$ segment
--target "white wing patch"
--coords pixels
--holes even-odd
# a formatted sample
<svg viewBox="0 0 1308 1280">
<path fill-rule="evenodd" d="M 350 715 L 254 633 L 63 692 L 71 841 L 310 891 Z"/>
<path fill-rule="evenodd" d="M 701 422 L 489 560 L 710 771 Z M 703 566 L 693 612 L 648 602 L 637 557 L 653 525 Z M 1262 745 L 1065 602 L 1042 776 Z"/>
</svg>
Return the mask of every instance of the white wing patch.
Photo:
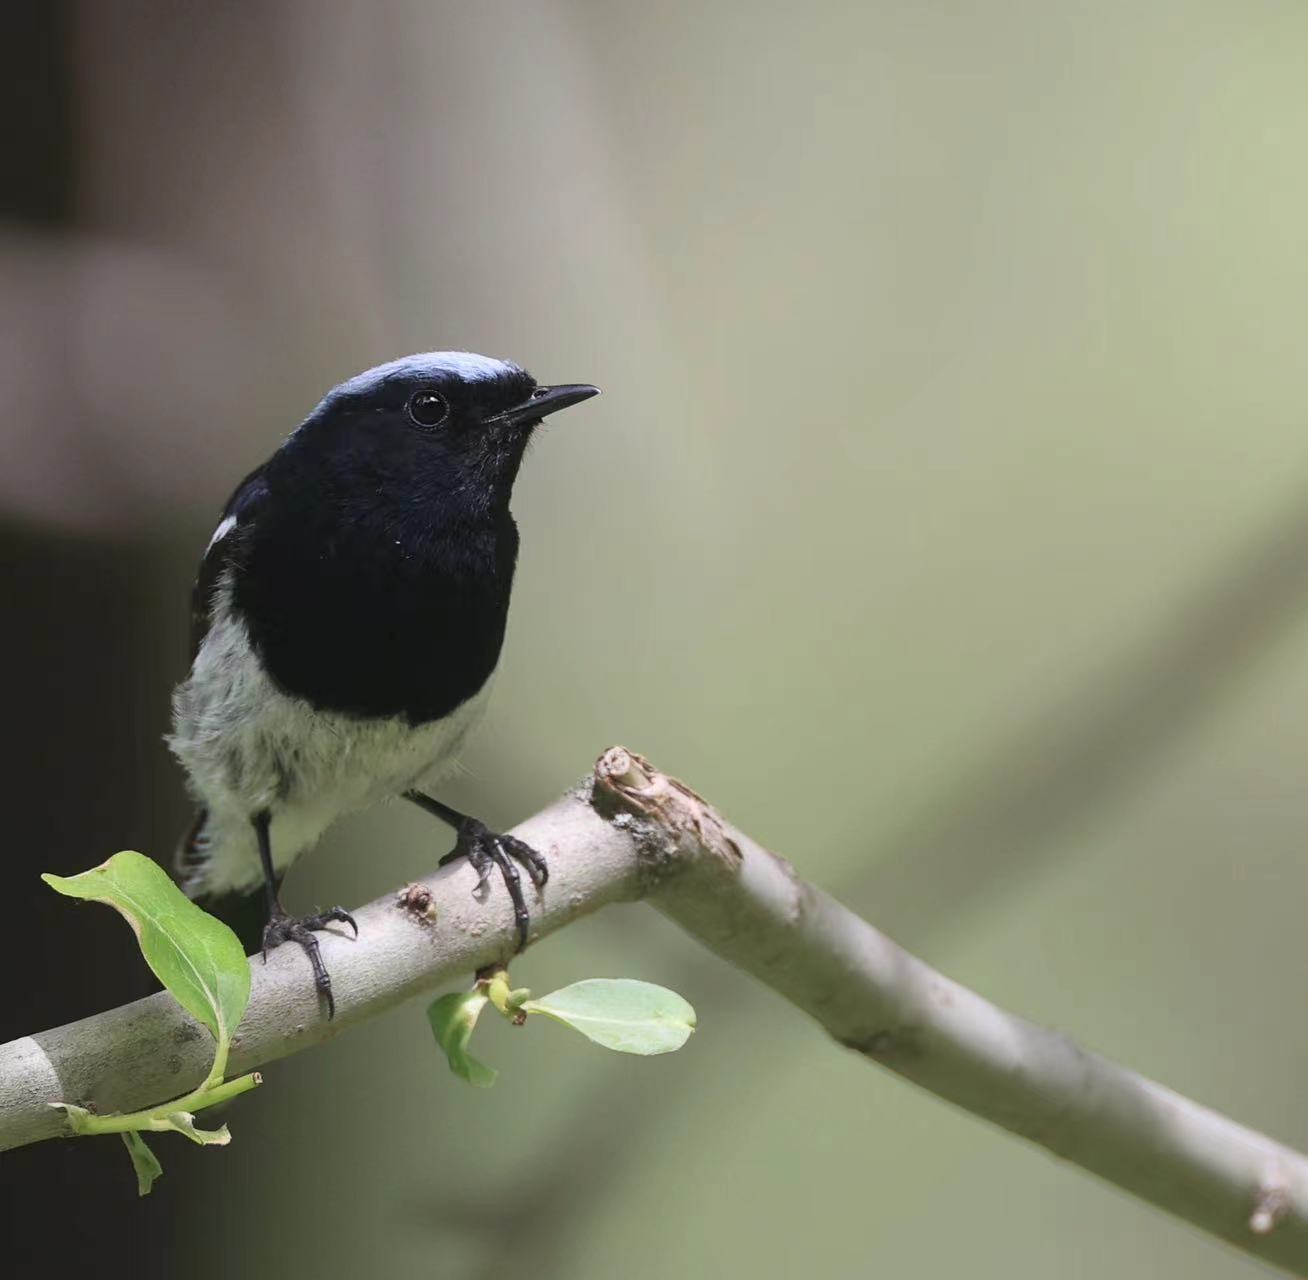
<svg viewBox="0 0 1308 1280">
<path fill-rule="evenodd" d="M 206 548 L 206 554 L 220 541 L 229 534 L 237 523 L 235 515 L 228 515 L 219 523 Z"/>
</svg>

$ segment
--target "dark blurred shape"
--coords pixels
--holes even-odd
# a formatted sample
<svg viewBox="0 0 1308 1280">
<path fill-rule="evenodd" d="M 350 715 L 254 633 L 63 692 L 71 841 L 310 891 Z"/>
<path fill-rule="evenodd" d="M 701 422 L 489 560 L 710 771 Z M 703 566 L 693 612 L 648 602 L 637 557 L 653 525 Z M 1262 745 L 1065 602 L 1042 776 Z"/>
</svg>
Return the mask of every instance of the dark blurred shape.
<svg viewBox="0 0 1308 1280">
<path fill-rule="evenodd" d="M 6 911 L 0 938 L 0 1041 L 26 1035 L 142 996 L 157 988 L 124 922 L 108 908 L 73 903 L 47 890 L 37 878 L 42 871 L 77 872 L 97 863 L 122 847 L 153 848 L 155 777 L 162 762 L 163 708 L 150 693 L 158 686 L 158 639 L 151 639 L 154 573 L 149 553 L 129 545 L 93 544 L 0 522 L 0 582 L 4 583 L 0 655 L 6 723 L 4 880 Z M 164 1177 L 147 1200 L 139 1200 L 128 1156 L 117 1139 L 47 1142 L 4 1154 L 0 1182 L 8 1247 L 18 1256 L 47 1256 L 53 1230 L 66 1257 L 99 1256 L 108 1250 L 133 1260 L 133 1270 L 144 1276 L 175 1276 L 174 1203 L 184 1179 Z M 164 1169 L 193 1155 L 184 1144 L 159 1143 Z M 179 800 L 162 806 L 181 815 Z"/>
<path fill-rule="evenodd" d="M 153 706 L 159 640 L 151 635 L 150 555 L 140 547 L 88 541 L 0 520 L 1 677 L 5 712 L 5 920 L 0 935 L 0 1040 L 10 1040 L 149 993 L 155 985 L 123 923 L 105 908 L 82 909 L 43 889 L 41 871 L 77 872 L 130 845 L 151 848 L 152 773 L 160 763 L 161 707 Z M 5 1154 L 0 1179 L 7 1247 L 11 1256 L 85 1258 L 113 1253 L 144 1277 L 177 1275 L 174 1229 L 177 1180 L 162 1180 L 149 1200 L 140 1200 L 127 1154 L 118 1140 L 44 1143 Z M 6 6 L 0 19 L 0 107 L 8 123 L 5 163 L 0 169 L 0 218 L 53 235 L 74 228 L 76 189 L 70 5 L 57 0 L 42 4 Z M 163 1152 L 164 1168 L 182 1154 Z"/>
<path fill-rule="evenodd" d="M 71 91 L 71 6 L 64 0 L 47 0 L 39 4 L 5 6 L 0 13 L 0 117 L 9 123 L 5 141 L 5 163 L 0 168 L 0 218 L 44 227 L 63 226 L 72 222 L 75 193 L 73 99 Z"/>
</svg>

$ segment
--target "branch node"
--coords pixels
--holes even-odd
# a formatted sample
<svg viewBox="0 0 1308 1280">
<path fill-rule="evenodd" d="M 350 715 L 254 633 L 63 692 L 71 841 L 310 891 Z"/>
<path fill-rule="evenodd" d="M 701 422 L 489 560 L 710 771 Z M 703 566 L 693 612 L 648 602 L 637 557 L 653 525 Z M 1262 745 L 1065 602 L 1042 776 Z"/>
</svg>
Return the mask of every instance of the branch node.
<svg viewBox="0 0 1308 1280">
<path fill-rule="evenodd" d="M 692 860 L 706 854 L 733 872 L 743 861 L 742 851 L 715 810 L 693 790 L 675 778 L 660 772 L 641 756 L 617 745 L 604 752 L 595 763 L 592 804 L 601 815 L 620 826 L 620 816 L 625 814 L 652 824 L 662 838 L 663 850 L 646 850 L 656 853 L 656 861 L 666 861 L 669 857 Z"/>
<path fill-rule="evenodd" d="M 420 924 L 429 926 L 436 922 L 438 914 L 433 893 L 429 887 L 420 883 L 412 882 L 396 894 L 395 906 L 411 916 Z"/>
</svg>

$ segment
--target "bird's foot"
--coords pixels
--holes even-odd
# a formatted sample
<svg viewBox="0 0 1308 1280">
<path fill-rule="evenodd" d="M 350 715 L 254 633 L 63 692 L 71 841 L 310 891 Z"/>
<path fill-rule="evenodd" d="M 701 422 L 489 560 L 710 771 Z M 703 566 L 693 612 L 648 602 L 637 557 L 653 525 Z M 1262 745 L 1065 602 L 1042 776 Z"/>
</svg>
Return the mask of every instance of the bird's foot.
<svg viewBox="0 0 1308 1280">
<path fill-rule="evenodd" d="M 459 826 L 456 847 L 439 862 L 444 865 L 465 856 L 478 875 L 477 895 L 486 893 L 492 866 L 498 868 L 512 903 L 518 935 L 518 952 L 525 948 L 529 937 L 530 917 L 524 897 L 518 861 L 525 866 L 535 886 L 539 889 L 548 881 L 549 871 L 545 858 L 529 845 L 513 836 L 492 832 L 477 819 L 465 818 Z"/>
<path fill-rule="evenodd" d="M 284 942 L 291 941 L 298 943 L 307 955 L 313 972 L 315 987 L 326 1003 L 328 1020 L 334 1019 L 335 1005 L 330 976 L 321 957 L 319 943 L 313 933 L 332 923 L 347 923 L 358 937 L 357 925 L 350 913 L 339 906 L 302 918 L 291 917 L 278 906 L 274 910 L 263 932 L 262 954 L 266 963 L 268 951 Z"/>
</svg>

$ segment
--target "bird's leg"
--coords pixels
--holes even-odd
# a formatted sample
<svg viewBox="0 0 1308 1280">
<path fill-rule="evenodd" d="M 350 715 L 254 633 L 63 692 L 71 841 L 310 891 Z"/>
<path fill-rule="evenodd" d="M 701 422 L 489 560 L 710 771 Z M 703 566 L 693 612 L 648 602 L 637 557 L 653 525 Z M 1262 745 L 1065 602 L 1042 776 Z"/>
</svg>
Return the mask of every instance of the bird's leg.
<svg viewBox="0 0 1308 1280">
<path fill-rule="evenodd" d="M 269 950 L 286 941 L 295 941 L 305 951 L 312 969 L 316 989 L 326 1002 L 328 1019 L 334 1018 L 335 1006 L 331 980 L 321 956 L 319 943 L 312 932 L 335 922 L 348 924 L 358 937 L 357 923 L 344 908 L 337 906 L 307 917 L 293 918 L 285 910 L 280 901 L 281 878 L 274 870 L 271 851 L 270 814 L 265 809 L 253 817 L 265 883 L 269 918 L 263 932 L 262 951 L 265 962 Z"/>
<path fill-rule="evenodd" d="M 516 862 L 525 865 L 537 889 L 548 881 L 549 871 L 544 857 L 524 842 L 510 835 L 494 833 L 478 820 L 463 814 L 422 792 L 414 790 L 405 793 L 405 798 L 447 823 L 457 831 L 456 847 L 439 862 L 443 865 L 465 856 L 479 875 L 478 894 L 486 890 L 492 865 L 498 868 L 513 906 L 518 935 L 518 950 L 525 948 L 529 936 L 530 917 L 523 893 L 521 878 Z"/>
</svg>

